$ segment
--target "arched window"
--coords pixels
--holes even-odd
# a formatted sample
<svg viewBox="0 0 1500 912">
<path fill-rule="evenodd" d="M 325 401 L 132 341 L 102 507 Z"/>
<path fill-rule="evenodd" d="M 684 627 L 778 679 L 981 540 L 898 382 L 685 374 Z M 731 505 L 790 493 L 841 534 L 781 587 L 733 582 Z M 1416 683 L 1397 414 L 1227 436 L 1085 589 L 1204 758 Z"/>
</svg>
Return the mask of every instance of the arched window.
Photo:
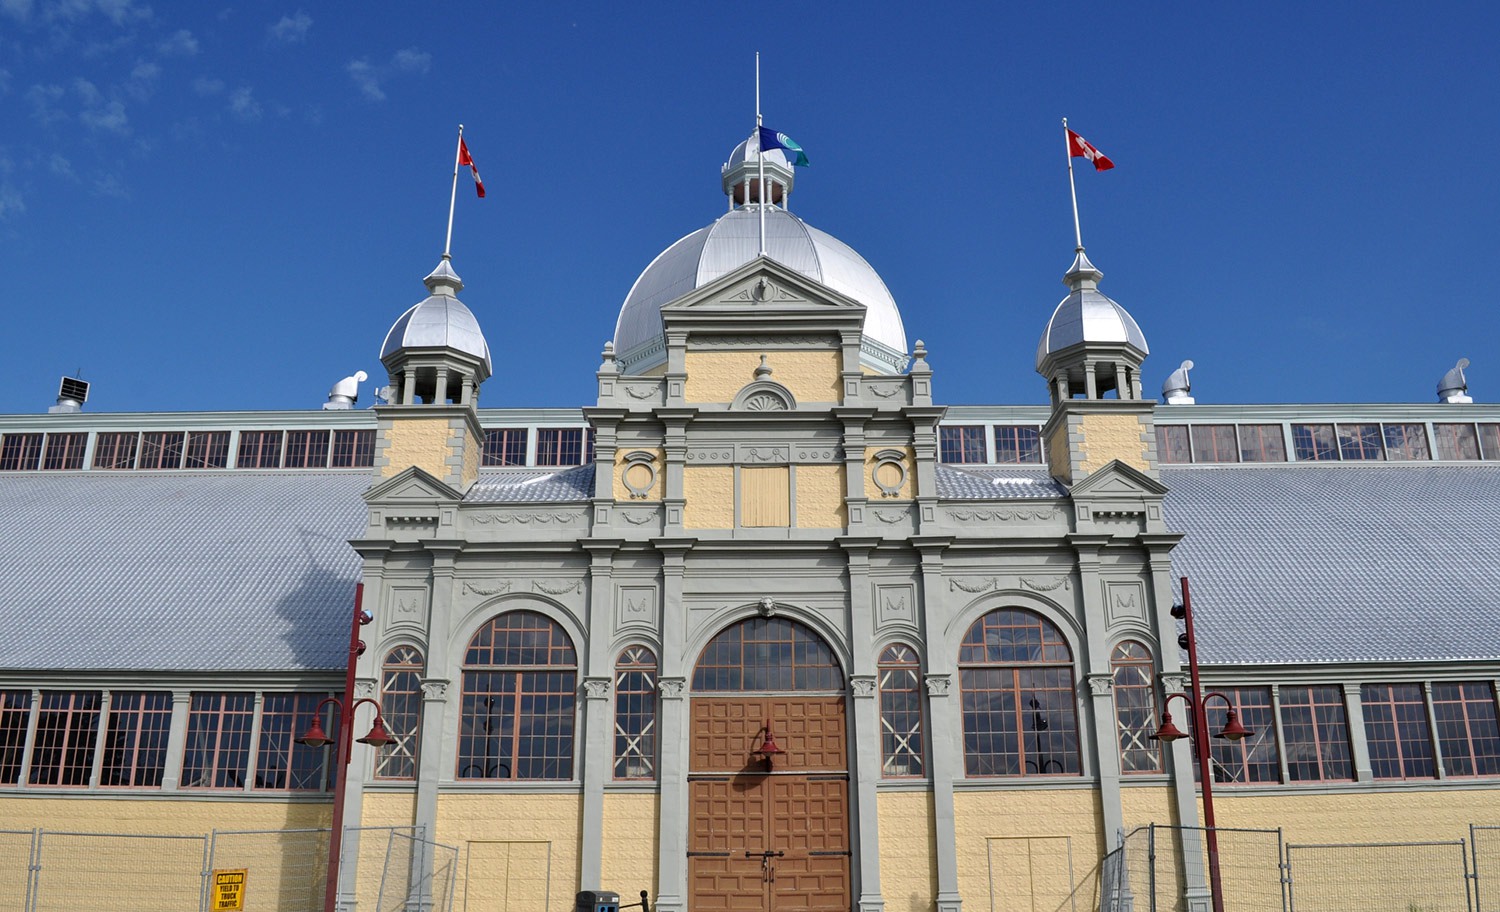
<svg viewBox="0 0 1500 912">
<path fill-rule="evenodd" d="M 655 778 L 657 694 L 657 661 L 653 651 L 643 646 L 632 646 L 623 651 L 617 661 L 615 672 L 614 778 L 622 780 L 649 780 Z"/>
<path fill-rule="evenodd" d="M 400 646 L 388 653 L 382 666 L 381 685 L 381 713 L 388 732 L 396 741 L 380 749 L 375 770 L 376 778 L 410 779 L 415 776 L 421 713 L 421 676 L 424 669 L 423 654 L 413 646 Z"/>
<path fill-rule="evenodd" d="M 480 628 L 470 642 L 465 656 L 457 770 L 458 779 L 568 780 L 573 775 L 577 659 L 572 642 L 559 625 L 543 615 L 525 610 L 501 614 Z"/>
<path fill-rule="evenodd" d="M 923 724 L 920 665 L 916 651 L 906 644 L 892 644 L 881 653 L 878 663 L 878 675 L 882 753 L 882 776 L 889 778 L 918 777 L 924 775 Z"/>
<path fill-rule="evenodd" d="M 1154 664 L 1151 651 L 1145 644 L 1127 639 L 1116 646 L 1111 657 L 1121 768 L 1124 773 L 1153 773 L 1162 771 L 1162 755 L 1158 742 L 1149 740 L 1159 719 L 1156 707 L 1154 680 Z"/>
<path fill-rule="evenodd" d="M 1058 629 L 1040 616 L 1020 609 L 1006 608 L 992 611 L 975 622 L 964 636 L 959 653 L 966 775 L 973 776 L 1077 775 L 1081 773 L 1072 660 L 1068 646 Z"/>
<path fill-rule="evenodd" d="M 782 617 L 753 617 L 721 631 L 705 648 L 695 669 L 692 688 L 700 692 L 740 692 L 843 691 L 843 677 L 839 664 L 827 644 L 809 627 Z"/>
</svg>

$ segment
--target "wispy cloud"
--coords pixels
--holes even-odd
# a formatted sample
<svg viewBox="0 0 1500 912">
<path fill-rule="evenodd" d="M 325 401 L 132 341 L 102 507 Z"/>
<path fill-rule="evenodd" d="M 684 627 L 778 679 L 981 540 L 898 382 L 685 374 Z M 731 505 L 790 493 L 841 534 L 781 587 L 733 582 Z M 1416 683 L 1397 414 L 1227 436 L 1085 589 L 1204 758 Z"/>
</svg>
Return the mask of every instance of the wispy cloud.
<svg viewBox="0 0 1500 912">
<path fill-rule="evenodd" d="M 268 27 L 268 32 L 271 38 L 285 44 L 301 43 L 306 41 L 313 19 L 304 11 L 299 9 L 293 15 L 283 15 L 281 19 Z"/>
<path fill-rule="evenodd" d="M 352 61 L 346 65 L 346 70 L 362 94 L 371 102 L 382 102 L 387 98 L 382 84 L 392 76 L 400 74 L 425 74 L 431 68 L 431 54 L 413 47 L 397 51 L 387 64 L 376 65 L 363 58 Z"/>
<path fill-rule="evenodd" d="M 241 121 L 252 122 L 260 119 L 262 112 L 262 105 L 253 98 L 253 90 L 247 86 L 241 86 L 229 94 L 229 108 L 232 114 Z"/>
<path fill-rule="evenodd" d="M 76 181 L 77 177 L 73 169 L 70 160 L 58 153 L 53 153 L 50 157 L 48 163 L 48 170 L 53 174 L 62 177 L 68 178 Z"/>
<path fill-rule="evenodd" d="M 66 93 L 63 86 L 54 84 L 35 84 L 28 88 L 25 97 L 32 107 L 34 117 L 43 124 L 51 123 L 68 119 L 68 115 L 56 106 Z"/>
<path fill-rule="evenodd" d="M 184 56 L 193 56 L 197 54 L 199 49 L 198 41 L 188 29 L 179 29 L 158 43 L 157 50 L 159 54 L 166 57 Z"/>
<path fill-rule="evenodd" d="M 161 68 L 158 64 L 148 61 L 141 61 L 132 69 L 129 80 L 124 85 L 125 90 L 135 101 L 145 101 L 154 93 L 157 81 L 161 72 Z"/>
<path fill-rule="evenodd" d="M 0 12 L 19 21 L 24 21 L 30 18 L 33 7 L 33 0 L 0 0 Z"/>
<path fill-rule="evenodd" d="M 201 76 L 192 80 L 191 87 L 194 93 L 201 97 L 209 97 L 223 92 L 226 87 L 224 81 L 216 78 Z"/>
</svg>

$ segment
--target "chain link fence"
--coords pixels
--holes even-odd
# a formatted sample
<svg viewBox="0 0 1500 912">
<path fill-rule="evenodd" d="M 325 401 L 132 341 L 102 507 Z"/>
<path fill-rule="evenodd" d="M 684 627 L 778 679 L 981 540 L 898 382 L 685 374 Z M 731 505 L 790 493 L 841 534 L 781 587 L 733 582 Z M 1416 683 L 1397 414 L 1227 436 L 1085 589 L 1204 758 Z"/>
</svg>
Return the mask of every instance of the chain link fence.
<svg viewBox="0 0 1500 912">
<path fill-rule="evenodd" d="M 1209 879 L 1208 846 L 1210 831 L 1204 828 L 1152 825 L 1137 829 L 1124 837 L 1121 846 L 1105 858 L 1101 873 L 1101 912 L 1187 912 L 1189 895 L 1207 896 Z M 1287 912 L 1282 870 L 1282 846 L 1280 830 L 1214 829 L 1217 838 L 1220 874 L 1227 912 Z"/>
<path fill-rule="evenodd" d="M 1471 874 L 1474 886 L 1474 897 L 1476 912 L 1500 912 L 1500 825 L 1470 825 L 1470 841 L 1472 865 Z"/>
<path fill-rule="evenodd" d="M 1341 912 L 1355 908 L 1364 912 L 1472 912 L 1469 884 L 1469 856 L 1464 839 L 1451 842 L 1287 845 L 1287 874 L 1293 909 L 1299 912 Z"/>
<path fill-rule="evenodd" d="M 215 907 L 215 872 L 244 872 L 240 897 L 244 912 L 320 912 L 324 905 L 329 829 L 215 831 L 203 836 L 59 832 L 39 829 L 31 831 L 0 831 L 0 912 L 76 912 L 87 909 L 107 909 L 111 912 L 211 912 Z M 346 829 L 342 865 L 358 865 L 354 886 L 358 908 L 388 912 L 450 912 L 459 849 L 427 841 L 414 827 Z"/>
</svg>

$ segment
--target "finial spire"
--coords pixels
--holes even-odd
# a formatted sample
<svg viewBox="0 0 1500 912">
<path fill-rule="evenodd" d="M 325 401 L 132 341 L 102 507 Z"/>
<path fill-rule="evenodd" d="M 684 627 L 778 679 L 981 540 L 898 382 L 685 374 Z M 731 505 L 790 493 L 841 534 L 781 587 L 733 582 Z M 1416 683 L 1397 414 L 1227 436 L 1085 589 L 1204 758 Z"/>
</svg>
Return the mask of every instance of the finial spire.
<svg viewBox="0 0 1500 912">
<path fill-rule="evenodd" d="M 759 167 L 757 194 L 759 213 L 759 256 L 766 257 L 766 238 L 765 211 L 766 197 L 764 158 L 760 136 L 762 124 L 760 89 L 760 55 L 757 50 L 755 57 L 756 139 L 756 151 Z"/>
</svg>

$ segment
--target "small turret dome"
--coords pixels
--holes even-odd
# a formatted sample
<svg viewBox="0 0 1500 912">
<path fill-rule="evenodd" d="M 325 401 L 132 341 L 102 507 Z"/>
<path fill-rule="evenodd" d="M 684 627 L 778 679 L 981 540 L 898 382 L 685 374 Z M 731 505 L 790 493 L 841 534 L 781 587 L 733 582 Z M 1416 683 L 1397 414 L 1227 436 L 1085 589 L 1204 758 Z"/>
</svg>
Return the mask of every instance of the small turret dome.
<svg viewBox="0 0 1500 912">
<path fill-rule="evenodd" d="M 1080 247 L 1074 261 L 1063 280 L 1072 292 L 1058 304 L 1040 339 L 1036 356 L 1037 369 L 1041 371 L 1048 357 L 1083 343 L 1114 343 L 1127 345 L 1137 350 L 1142 359 L 1150 352 L 1144 335 L 1137 323 L 1123 307 L 1096 289 L 1102 274 L 1088 259 Z"/>
<path fill-rule="evenodd" d="M 482 376 L 477 378 L 480 383 L 492 373 L 492 363 L 487 342 L 474 315 L 456 296 L 465 286 L 452 268 L 449 257 L 445 255 L 437 267 L 423 280 L 430 292 L 427 298 L 410 308 L 397 319 L 386 336 L 380 356 L 383 361 L 400 350 L 423 349 L 449 349 L 474 357 L 483 363 Z"/>
</svg>

